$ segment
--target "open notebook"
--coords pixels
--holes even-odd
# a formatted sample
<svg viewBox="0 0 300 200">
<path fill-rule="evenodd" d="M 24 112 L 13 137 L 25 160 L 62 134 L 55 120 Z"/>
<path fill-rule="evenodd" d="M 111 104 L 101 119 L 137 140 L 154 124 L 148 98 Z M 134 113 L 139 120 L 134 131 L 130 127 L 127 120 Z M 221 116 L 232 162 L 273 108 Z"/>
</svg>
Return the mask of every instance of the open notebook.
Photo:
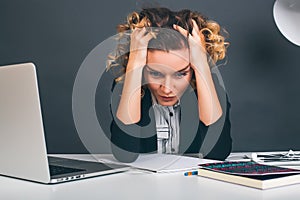
<svg viewBox="0 0 300 200">
<path fill-rule="evenodd" d="M 134 168 L 145 170 L 158 173 L 167 173 L 181 171 L 194 170 L 199 168 L 199 164 L 203 164 L 207 163 L 218 162 L 215 160 L 201 159 L 193 157 L 176 155 L 166 154 L 159 154 L 153 153 L 155 154 L 140 154 L 137 160 L 131 163 L 126 164 Z M 98 161 L 106 163 L 121 164 L 111 155 L 93 155 Z"/>
</svg>

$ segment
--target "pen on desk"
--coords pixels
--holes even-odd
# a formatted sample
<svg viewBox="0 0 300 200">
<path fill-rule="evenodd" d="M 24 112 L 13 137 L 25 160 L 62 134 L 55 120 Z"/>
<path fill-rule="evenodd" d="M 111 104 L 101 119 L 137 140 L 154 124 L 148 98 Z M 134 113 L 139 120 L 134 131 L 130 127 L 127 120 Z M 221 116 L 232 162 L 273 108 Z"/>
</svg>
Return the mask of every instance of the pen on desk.
<svg viewBox="0 0 300 200">
<path fill-rule="evenodd" d="M 191 171 L 190 172 L 186 172 L 185 171 L 184 176 L 187 176 L 198 175 L 198 171 Z"/>
</svg>

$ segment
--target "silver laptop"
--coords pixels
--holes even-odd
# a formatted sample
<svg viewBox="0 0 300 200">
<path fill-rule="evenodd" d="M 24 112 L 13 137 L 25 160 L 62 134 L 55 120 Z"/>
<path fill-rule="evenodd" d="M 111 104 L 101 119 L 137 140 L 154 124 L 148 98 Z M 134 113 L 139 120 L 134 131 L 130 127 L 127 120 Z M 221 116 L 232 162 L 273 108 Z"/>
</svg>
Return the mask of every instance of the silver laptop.
<svg viewBox="0 0 300 200">
<path fill-rule="evenodd" d="M 106 164 L 98 162 L 92 162 L 54 157 L 48 157 L 47 153 L 39 94 L 36 69 L 33 63 L 18 64 L 3 66 L 0 67 L 0 174 L 6 176 L 44 183 L 57 183 L 90 177 L 115 173 L 128 170 L 127 165 L 118 165 Z"/>
</svg>

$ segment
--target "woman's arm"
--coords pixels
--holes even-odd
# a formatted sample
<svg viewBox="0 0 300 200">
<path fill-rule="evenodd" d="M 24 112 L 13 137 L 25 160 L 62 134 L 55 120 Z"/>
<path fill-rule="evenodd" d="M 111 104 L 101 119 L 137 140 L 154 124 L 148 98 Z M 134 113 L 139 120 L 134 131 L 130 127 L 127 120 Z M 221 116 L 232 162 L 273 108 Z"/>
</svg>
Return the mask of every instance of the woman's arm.
<svg viewBox="0 0 300 200">
<path fill-rule="evenodd" d="M 140 29 L 134 29 L 131 35 L 130 51 L 128 63 L 126 68 L 124 84 L 122 93 L 120 101 L 116 115 L 119 120 L 126 124 L 133 124 L 138 122 L 141 118 L 141 87 L 143 67 L 146 65 L 147 48 L 149 40 L 153 37 L 150 33 L 147 33 L 145 28 Z"/>
<path fill-rule="evenodd" d="M 232 148 L 231 126 L 230 115 L 231 105 L 229 101 L 227 94 L 226 96 L 226 110 L 224 107 L 224 115 L 226 112 L 226 115 L 221 117 L 219 123 L 218 121 L 212 125 L 210 126 L 221 126 L 218 124 L 222 123 L 222 131 L 219 138 L 217 142 L 213 148 L 205 157 L 206 159 L 225 160 L 231 152 Z M 224 121 L 223 122 L 222 118 L 225 117 Z"/>
<path fill-rule="evenodd" d="M 218 120 L 222 115 L 222 109 L 216 92 L 209 65 L 208 66 L 206 51 L 204 47 L 204 41 L 203 36 L 200 32 L 198 27 L 195 21 L 193 19 L 193 27 L 192 34 L 188 34 L 188 31 L 177 25 L 174 25 L 174 29 L 178 31 L 182 34 L 188 37 L 189 44 L 190 48 L 190 63 L 195 72 L 197 92 L 198 98 L 198 105 L 199 117 L 202 122 L 207 126 L 212 124 Z"/>
<path fill-rule="evenodd" d="M 153 152 L 156 151 L 156 145 L 157 141 L 156 134 L 155 130 L 156 126 L 155 120 L 152 120 L 154 115 L 153 111 L 149 110 L 152 105 L 151 96 L 150 92 L 146 90 L 143 98 L 141 101 L 142 106 L 141 109 L 141 119 L 138 123 L 126 125 L 113 115 L 117 110 L 117 104 L 120 100 L 121 96 L 120 95 L 124 84 L 116 84 L 112 89 L 114 94 L 112 96 L 110 108 L 110 112 L 112 117 L 112 121 L 110 125 L 110 130 L 109 137 L 111 141 L 111 147 L 114 157 L 118 160 L 122 162 L 132 162 L 137 159 L 139 153 Z"/>
<path fill-rule="evenodd" d="M 207 62 L 203 62 L 203 60 L 199 59 L 199 61 L 195 61 L 194 68 L 195 75 L 196 79 L 196 83 L 198 99 L 198 108 L 200 120 L 206 125 L 210 125 L 214 123 L 221 117 L 222 113 L 222 109 L 216 92 L 214 83 L 212 79 L 210 70 L 208 65 Z M 202 66 L 203 69 L 201 71 L 195 66 Z"/>
</svg>

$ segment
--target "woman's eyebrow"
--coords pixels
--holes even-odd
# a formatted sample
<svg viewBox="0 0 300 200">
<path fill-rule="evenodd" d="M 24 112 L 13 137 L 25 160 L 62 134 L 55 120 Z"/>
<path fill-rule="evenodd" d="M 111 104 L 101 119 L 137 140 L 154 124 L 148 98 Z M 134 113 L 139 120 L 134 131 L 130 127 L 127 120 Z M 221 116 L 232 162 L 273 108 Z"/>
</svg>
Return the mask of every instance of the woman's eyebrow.
<svg viewBox="0 0 300 200">
<path fill-rule="evenodd" d="M 147 70 L 153 71 L 157 71 L 149 67 L 149 65 L 145 65 L 145 68 L 147 68 Z"/>
<path fill-rule="evenodd" d="M 184 71 L 190 67 L 190 64 L 187 65 L 187 66 L 182 69 L 177 71 L 177 72 L 181 72 Z"/>
<path fill-rule="evenodd" d="M 177 71 L 175 72 L 180 72 L 184 71 L 190 67 L 190 64 L 188 64 L 188 65 L 184 67 L 184 68 Z M 155 70 L 150 67 L 148 66 L 150 65 L 145 65 L 145 67 L 149 70 L 157 72 L 156 71 L 158 70 Z"/>
</svg>

